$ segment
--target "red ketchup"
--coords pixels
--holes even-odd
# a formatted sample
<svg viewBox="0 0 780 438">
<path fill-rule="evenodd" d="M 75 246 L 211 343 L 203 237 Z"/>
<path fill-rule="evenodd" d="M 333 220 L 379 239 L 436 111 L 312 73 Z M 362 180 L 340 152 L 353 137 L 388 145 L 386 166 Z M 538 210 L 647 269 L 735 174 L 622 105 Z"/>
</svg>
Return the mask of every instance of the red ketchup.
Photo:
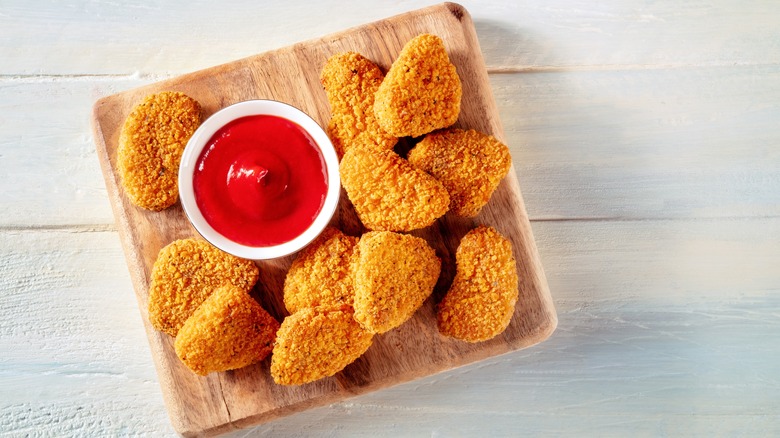
<svg viewBox="0 0 780 438">
<path fill-rule="evenodd" d="M 323 206 L 328 188 L 326 164 L 319 148 L 311 136 L 295 123 L 277 116 L 255 115 L 234 120 L 218 130 L 209 141 L 198 159 L 193 178 L 193 185 L 196 202 L 207 222 L 218 232 L 230 240 L 247 246 L 260 247 L 271 246 L 287 242 L 301 234 L 311 225 Z"/>
</svg>

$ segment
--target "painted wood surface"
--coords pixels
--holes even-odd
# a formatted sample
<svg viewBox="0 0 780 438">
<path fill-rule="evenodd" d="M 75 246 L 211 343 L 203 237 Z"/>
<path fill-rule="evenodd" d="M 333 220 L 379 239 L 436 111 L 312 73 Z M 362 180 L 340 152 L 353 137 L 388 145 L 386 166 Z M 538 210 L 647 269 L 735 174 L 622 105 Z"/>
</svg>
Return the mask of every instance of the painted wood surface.
<svg viewBox="0 0 780 438">
<path fill-rule="evenodd" d="M 557 333 L 539 346 L 237 432 L 236 436 L 774 436 L 780 435 L 780 355 L 780 298 L 780 122 L 780 3 L 768 1 L 705 0 L 690 2 L 584 1 L 462 2 L 473 17 L 500 116 L 559 317 Z M 0 435 L 62 436 L 173 435 L 99 167 L 89 124 L 91 105 L 101 97 L 436 3 L 397 1 L 375 2 L 238 2 L 217 8 L 212 2 L 97 2 L 80 0 L 66 3 L 3 1 L 0 7 L 0 242 Z"/>
</svg>

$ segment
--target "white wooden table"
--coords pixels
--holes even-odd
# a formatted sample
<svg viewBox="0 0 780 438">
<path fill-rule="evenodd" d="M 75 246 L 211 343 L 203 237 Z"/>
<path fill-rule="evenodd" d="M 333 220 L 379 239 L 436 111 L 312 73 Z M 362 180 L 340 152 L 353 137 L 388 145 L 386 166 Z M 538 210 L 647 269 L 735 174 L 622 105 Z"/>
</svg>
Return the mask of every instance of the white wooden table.
<svg viewBox="0 0 780 438">
<path fill-rule="evenodd" d="M 780 3 L 774 1 L 704 0 L 693 1 L 462 1 L 473 17 L 559 317 L 559 328 L 547 342 L 525 350 L 238 432 L 239 436 L 780 436 L 780 33 Z M 172 435 L 92 140 L 89 122 L 92 103 L 101 96 L 320 36 L 437 2 L 325 0 L 314 2 L 256 2 L 170 1 L 60 2 L 0 0 L 0 435 L 64 436 Z"/>
</svg>

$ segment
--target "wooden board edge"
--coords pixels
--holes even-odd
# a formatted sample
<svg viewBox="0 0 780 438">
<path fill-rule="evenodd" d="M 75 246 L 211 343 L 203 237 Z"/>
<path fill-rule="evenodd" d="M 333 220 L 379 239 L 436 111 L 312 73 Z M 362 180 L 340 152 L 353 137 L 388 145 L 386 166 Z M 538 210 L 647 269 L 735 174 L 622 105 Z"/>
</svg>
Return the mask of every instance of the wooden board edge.
<svg viewBox="0 0 780 438">
<path fill-rule="evenodd" d="M 533 270 L 537 275 L 536 281 L 539 286 L 540 303 L 548 318 L 543 320 L 547 323 L 538 327 L 538 334 L 532 338 L 531 342 L 526 345 L 520 345 L 513 351 L 535 345 L 549 338 L 556 329 L 558 324 L 557 313 L 538 249 L 530 220 L 527 211 L 518 178 L 516 168 L 513 161 L 507 176 L 510 188 L 515 193 L 519 211 L 521 224 L 527 234 L 530 255 L 534 265 Z M 439 5 L 444 7 L 461 22 L 465 22 L 462 27 L 468 39 L 479 55 L 479 61 L 482 67 L 480 71 L 484 78 L 486 83 L 490 84 L 489 77 L 483 54 L 471 15 L 466 8 L 455 2 L 446 2 Z M 495 122 L 497 133 L 496 137 L 506 144 L 506 138 L 501 117 L 496 102 L 492 87 L 488 86 L 486 91 L 489 95 L 485 99 L 490 108 L 491 112 L 497 115 Z"/>
<path fill-rule="evenodd" d="M 186 436 L 210 437 L 219 435 L 230 430 L 238 430 L 258 426 L 276 420 L 302 413 L 309 409 L 323 407 L 334 402 L 342 402 L 383 389 L 412 382 L 420 378 L 433 377 L 437 375 L 458 370 L 485 360 L 485 350 L 480 350 L 468 355 L 461 356 L 458 362 L 447 367 L 432 367 L 395 375 L 391 378 L 375 381 L 370 384 L 346 393 L 340 392 L 306 400 L 300 403 L 285 406 L 258 414 L 245 417 L 232 419 L 228 424 L 211 429 L 196 431 L 187 431 Z M 512 345 L 508 349 L 500 347 L 503 343 L 487 350 L 490 359 L 505 357 L 520 350 L 539 344 L 549 338 L 557 327 L 557 317 L 553 310 L 547 323 L 539 326 L 537 332 L 528 338 L 522 344 Z"/>
<path fill-rule="evenodd" d="M 143 265 L 140 253 L 136 249 L 136 243 L 130 230 L 130 221 L 123 207 L 127 205 L 121 190 L 119 177 L 112 172 L 106 141 L 99 123 L 100 115 L 112 101 L 112 95 L 97 100 L 92 109 L 92 128 L 98 158 L 109 196 L 112 210 L 115 218 L 115 223 L 125 257 L 130 276 L 134 294 L 138 305 L 139 317 L 144 328 L 150 350 L 150 354 L 160 383 L 160 389 L 169 418 L 173 427 L 179 434 L 186 435 L 199 434 L 203 425 L 197 425 L 187 420 L 188 416 L 182 412 L 183 407 L 173 396 L 173 392 L 163 388 L 173 386 L 172 377 L 173 373 L 169 365 L 164 359 L 166 354 L 162 337 L 167 336 L 155 330 L 151 325 L 145 311 L 147 304 L 144 299 L 144 294 L 146 279 L 143 271 L 139 267 Z M 224 425 L 230 426 L 230 421 L 212 427 L 207 425 L 205 429 L 219 429 L 222 434 L 230 430 L 220 427 Z"/>
</svg>

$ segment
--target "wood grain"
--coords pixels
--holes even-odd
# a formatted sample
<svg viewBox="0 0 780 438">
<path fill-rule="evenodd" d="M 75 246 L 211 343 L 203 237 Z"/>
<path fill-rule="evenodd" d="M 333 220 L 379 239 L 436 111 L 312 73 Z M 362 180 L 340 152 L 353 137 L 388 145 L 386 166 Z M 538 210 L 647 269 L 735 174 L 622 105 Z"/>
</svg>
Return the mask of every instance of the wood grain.
<svg viewBox="0 0 780 438">
<path fill-rule="evenodd" d="M 295 3 L 236 0 L 218 9 L 205 0 L 174 0 L 161 4 L 124 0 L 100 3 L 77 1 L 62 6 L 39 1 L 6 0 L 0 13 L 0 29 L 24 43 L 0 45 L 3 73 L 11 75 L 125 75 L 137 72 L 142 75 L 182 74 L 281 47 L 396 14 L 410 8 L 408 1 L 380 1 L 369 6 L 354 0 L 322 0 L 315 2 Z M 553 4 L 531 0 L 465 0 L 461 3 L 476 15 L 475 24 L 489 71 L 540 71 L 580 69 L 653 69 L 697 65 L 750 65 L 780 62 L 780 38 L 776 31 L 780 4 L 769 1 L 702 0 L 682 5 L 675 2 L 632 2 L 605 0 L 596 5 L 586 0 L 571 0 Z M 419 0 L 415 7 L 434 5 L 437 0 Z"/>
<path fill-rule="evenodd" d="M 172 351 L 172 338 L 151 329 L 147 322 L 146 307 L 149 271 L 160 248 L 175 239 L 194 235 L 179 205 L 158 213 L 142 211 L 130 205 L 123 194 L 115 171 L 116 145 L 120 126 L 132 107 L 146 94 L 164 90 L 181 90 L 201 102 L 206 116 L 231 103 L 258 98 L 277 99 L 297 106 L 325 125 L 330 114 L 319 81 L 320 68 L 331 54 L 348 50 L 358 51 L 387 69 L 405 42 L 424 31 L 441 36 L 463 83 L 464 93 L 458 126 L 477 129 L 503 139 L 503 133 L 474 28 L 468 12 L 458 5 L 446 3 L 362 26 L 336 34 L 103 98 L 94 107 L 94 126 L 97 148 L 137 296 L 168 408 L 175 428 L 184 435 L 211 434 L 258 423 L 329 402 L 403 382 L 538 343 L 550 335 L 558 324 L 514 171 L 502 183 L 489 204 L 474 221 L 445 217 L 433 226 L 415 233 L 427 239 L 442 258 L 445 267 L 432 299 L 405 325 L 380 337 L 363 357 L 334 377 L 298 387 L 275 386 L 268 373 L 268 362 L 238 370 L 199 378 L 184 367 Z M 468 344 L 439 336 L 435 323 L 434 306 L 449 286 L 454 271 L 454 252 L 461 237 L 478 222 L 493 225 L 513 242 L 521 280 L 519 305 L 508 329 L 501 336 L 477 345 Z M 254 290 L 258 299 L 277 319 L 286 316 L 281 300 L 281 285 L 291 257 L 261 263 L 261 284 Z M 362 231 L 345 198 L 333 223 L 351 234 Z"/>
</svg>

